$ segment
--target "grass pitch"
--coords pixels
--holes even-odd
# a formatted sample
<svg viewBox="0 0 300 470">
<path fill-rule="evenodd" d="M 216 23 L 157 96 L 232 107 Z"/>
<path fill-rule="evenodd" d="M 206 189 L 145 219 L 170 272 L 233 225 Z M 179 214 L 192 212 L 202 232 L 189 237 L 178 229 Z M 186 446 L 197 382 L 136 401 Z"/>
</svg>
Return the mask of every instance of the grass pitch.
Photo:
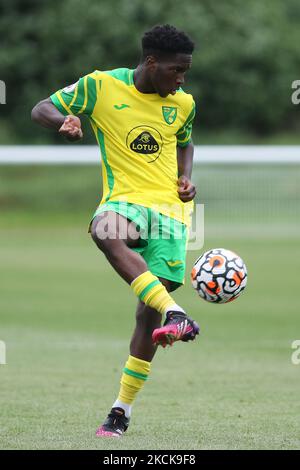
<svg viewBox="0 0 300 470">
<path fill-rule="evenodd" d="M 0 340 L 5 341 L 7 350 L 7 365 L 0 365 L 0 449 L 300 449 L 299 426 L 300 408 L 299 401 L 300 367 L 291 363 L 291 341 L 300 338 L 299 299 L 298 289 L 300 249 L 296 221 L 284 225 L 280 218 L 273 218 L 273 225 L 240 215 L 233 221 L 207 214 L 205 249 L 222 246 L 238 252 L 247 264 L 249 277 L 246 292 L 237 300 L 227 305 L 211 305 L 198 298 L 187 277 L 185 286 L 175 293 L 174 297 L 201 326 L 201 336 L 193 343 L 178 343 L 166 350 L 159 350 L 153 362 L 151 377 L 135 403 L 131 423 L 127 433 L 119 440 L 95 438 L 95 430 L 105 417 L 118 391 L 121 371 L 127 358 L 129 341 L 134 324 L 135 298 L 129 287 L 114 272 L 87 234 L 88 216 L 81 213 L 56 217 L 30 210 L 25 215 L 18 212 L 3 215 L 0 234 L 1 285 L 0 306 L 1 317 Z M 199 252 L 191 252 L 188 256 L 188 272 Z"/>
</svg>

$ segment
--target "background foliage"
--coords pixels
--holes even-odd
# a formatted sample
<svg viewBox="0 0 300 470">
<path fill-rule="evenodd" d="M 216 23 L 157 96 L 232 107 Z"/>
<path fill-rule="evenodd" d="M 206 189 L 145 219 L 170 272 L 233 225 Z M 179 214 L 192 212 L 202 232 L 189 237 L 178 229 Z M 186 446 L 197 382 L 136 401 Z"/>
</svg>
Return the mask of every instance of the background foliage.
<svg viewBox="0 0 300 470">
<path fill-rule="evenodd" d="M 246 3 L 239 0 L 229 0 L 222 2 L 214 0 L 188 1 L 171 0 L 144 2 L 137 0 L 90 1 L 68 0 L 62 2 L 58 0 L 1 0 L 0 5 L 0 33 L 2 44 L 0 51 L 0 78 L 7 84 L 7 106 L 0 106 L 0 142 L 37 142 L 44 138 L 57 139 L 52 133 L 39 132 L 29 119 L 30 110 L 37 101 L 48 96 L 58 88 L 74 82 L 81 76 L 95 69 L 106 69 L 123 66 L 135 67 L 139 59 L 141 34 L 155 24 L 168 22 L 188 32 L 197 44 L 192 67 L 185 88 L 194 94 L 198 107 L 198 118 L 194 129 L 217 134 L 243 132 L 261 137 L 280 132 L 299 132 L 299 109 L 291 103 L 291 83 L 299 78 L 300 62 L 299 46 L 300 40 L 300 4 L 298 0 L 252 0 Z M 94 142 L 90 133 L 84 143 Z"/>
</svg>

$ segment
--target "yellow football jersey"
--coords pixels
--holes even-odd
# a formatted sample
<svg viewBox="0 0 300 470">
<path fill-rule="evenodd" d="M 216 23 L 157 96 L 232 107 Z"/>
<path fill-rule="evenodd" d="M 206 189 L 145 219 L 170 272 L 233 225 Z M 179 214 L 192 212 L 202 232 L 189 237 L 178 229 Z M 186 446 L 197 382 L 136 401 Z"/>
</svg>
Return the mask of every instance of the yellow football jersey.
<svg viewBox="0 0 300 470">
<path fill-rule="evenodd" d="M 89 118 L 101 150 L 103 165 L 103 196 L 100 204 L 109 201 L 125 201 L 149 207 L 189 225 L 193 202 L 183 203 L 179 198 L 177 190 L 178 171 L 176 146 L 185 147 L 191 140 L 192 125 L 195 114 L 195 104 L 192 96 L 180 90 L 174 95 L 169 95 L 165 98 L 160 97 L 157 93 L 147 94 L 139 92 L 134 84 L 133 76 L 134 70 L 125 68 L 108 71 L 96 71 L 87 75 L 74 84 L 58 91 L 50 97 L 57 109 L 65 115 L 71 114 L 75 115 L 86 114 Z"/>
</svg>

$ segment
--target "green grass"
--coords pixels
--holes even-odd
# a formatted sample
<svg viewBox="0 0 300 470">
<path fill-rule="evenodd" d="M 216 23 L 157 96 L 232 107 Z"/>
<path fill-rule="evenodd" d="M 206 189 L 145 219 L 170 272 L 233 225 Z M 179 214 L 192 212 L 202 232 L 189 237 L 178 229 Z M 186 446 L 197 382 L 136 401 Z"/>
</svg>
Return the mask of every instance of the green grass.
<svg viewBox="0 0 300 470">
<path fill-rule="evenodd" d="M 130 428 L 121 440 L 99 440 L 94 437 L 95 427 L 103 420 L 118 390 L 120 373 L 128 353 L 128 343 L 134 323 L 135 298 L 126 284 L 119 279 L 90 240 L 83 225 L 53 220 L 52 226 L 33 223 L 33 218 L 29 223 L 0 230 L 0 254 L 2 275 L 0 304 L 1 314 L 0 338 L 7 344 L 7 364 L 0 366 L 1 388 L 0 448 L 7 449 L 300 449 L 299 428 L 299 392 L 300 368 L 291 364 L 291 342 L 300 336 L 300 323 L 298 311 L 298 264 L 300 248 L 297 240 L 283 240 L 275 234 L 264 240 L 228 237 L 225 242 L 208 231 L 205 248 L 224 244 L 242 254 L 248 266 L 249 284 L 246 293 L 234 303 L 221 306 L 207 304 L 192 291 L 189 282 L 175 294 L 176 298 L 202 326 L 202 335 L 195 343 L 175 345 L 166 351 L 161 349 L 154 360 L 151 377 L 136 402 Z M 190 253 L 187 260 L 189 270 L 197 253 Z"/>
<path fill-rule="evenodd" d="M 118 277 L 95 246 L 87 233 L 88 223 L 99 198 L 99 167 L 0 167 L 0 270 L 0 340 L 5 341 L 7 349 L 7 365 L 0 365 L 0 449 L 300 449 L 299 427 L 300 411 L 299 397 L 300 367 L 291 364 L 291 342 L 300 337 L 299 296 L 300 222 L 299 166 L 257 167 L 197 166 L 193 175 L 198 187 L 197 201 L 205 203 L 205 246 L 197 251 L 188 253 L 188 272 L 195 258 L 205 249 L 222 246 L 240 253 L 247 265 L 249 274 L 247 290 L 239 299 L 227 305 L 211 305 L 200 299 L 192 289 L 188 278 L 185 286 L 173 295 L 202 326 L 201 336 L 193 344 L 178 343 L 167 350 L 159 350 L 154 360 L 150 379 L 135 403 L 130 428 L 121 440 L 98 440 L 94 435 L 97 425 L 101 423 L 117 394 L 121 371 L 127 358 L 129 341 L 134 324 L 135 298 L 129 287 Z"/>
<path fill-rule="evenodd" d="M 203 203 L 207 206 L 208 214 L 232 220 L 233 217 L 239 221 L 241 217 L 247 220 L 251 214 L 253 222 L 265 222 L 267 217 L 272 221 L 275 217 L 277 221 L 287 217 L 290 222 L 300 216 L 299 202 L 300 198 L 300 165 L 220 165 L 201 164 L 194 167 L 193 180 L 196 184 L 198 190 L 196 201 Z M 100 165 L 77 166 L 61 165 L 48 165 L 10 166 L 0 166 L 0 208 L 2 218 L 7 212 L 10 219 L 16 214 L 23 219 L 33 216 L 37 223 L 44 222 L 51 216 L 69 217 L 78 223 L 78 214 L 88 219 L 93 213 L 101 198 L 101 182 L 102 178 Z"/>
</svg>

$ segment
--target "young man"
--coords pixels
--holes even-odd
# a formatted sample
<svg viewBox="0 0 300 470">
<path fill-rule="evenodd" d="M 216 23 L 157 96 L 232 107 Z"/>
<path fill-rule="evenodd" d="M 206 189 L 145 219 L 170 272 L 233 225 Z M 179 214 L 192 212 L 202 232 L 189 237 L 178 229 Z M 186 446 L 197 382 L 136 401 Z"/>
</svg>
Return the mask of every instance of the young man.
<svg viewBox="0 0 300 470">
<path fill-rule="evenodd" d="M 191 139 L 192 124 L 195 114 L 195 106 L 192 96 L 183 92 L 184 75 L 191 67 L 194 44 L 186 34 L 169 25 L 155 26 L 142 37 L 142 59 L 135 70 L 122 68 L 109 71 L 96 71 L 83 77 L 76 83 L 61 90 L 36 105 L 32 112 L 32 119 L 45 127 L 53 128 L 70 140 L 82 139 L 81 121 L 76 115 L 86 114 L 89 118 L 101 150 L 103 165 L 103 197 L 90 225 L 91 236 L 98 247 L 121 277 L 129 284 L 139 299 L 136 314 L 136 325 L 130 344 L 130 354 L 123 370 L 120 392 L 105 422 L 97 431 L 96 436 L 119 437 L 128 428 L 133 400 L 148 377 L 151 363 L 158 345 L 171 345 L 177 340 L 185 341 L 194 340 L 199 331 L 199 327 L 172 298 L 169 293 L 183 284 L 184 280 L 187 233 L 196 190 L 191 181 L 193 146 Z M 162 316 L 165 321 L 161 327 Z"/>
</svg>

